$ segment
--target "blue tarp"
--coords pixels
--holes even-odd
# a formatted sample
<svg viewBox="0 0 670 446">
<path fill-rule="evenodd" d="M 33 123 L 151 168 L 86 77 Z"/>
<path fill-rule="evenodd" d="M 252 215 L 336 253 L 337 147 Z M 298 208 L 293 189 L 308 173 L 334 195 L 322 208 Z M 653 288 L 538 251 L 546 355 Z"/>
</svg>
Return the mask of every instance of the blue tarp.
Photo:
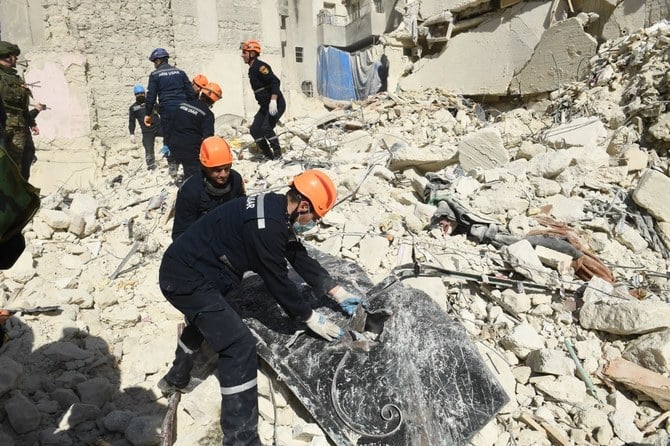
<svg viewBox="0 0 670 446">
<path fill-rule="evenodd" d="M 320 46 L 318 50 L 317 71 L 317 90 L 319 95 L 336 100 L 361 100 L 380 91 L 385 91 L 388 72 L 388 60 L 378 47 L 372 47 L 364 51 L 354 53 L 350 53 L 331 47 Z"/>
<path fill-rule="evenodd" d="M 317 71 L 317 92 L 322 96 L 337 100 L 353 100 L 357 99 L 351 66 L 351 62 L 349 53 L 330 47 L 320 46 L 318 50 Z"/>
</svg>

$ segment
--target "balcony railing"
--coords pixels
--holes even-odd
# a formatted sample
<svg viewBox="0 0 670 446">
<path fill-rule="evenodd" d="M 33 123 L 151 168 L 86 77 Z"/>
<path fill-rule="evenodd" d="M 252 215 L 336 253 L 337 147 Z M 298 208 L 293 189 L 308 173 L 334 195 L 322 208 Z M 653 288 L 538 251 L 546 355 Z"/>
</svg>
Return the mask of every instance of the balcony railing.
<svg viewBox="0 0 670 446">
<path fill-rule="evenodd" d="M 317 16 L 317 25 L 327 25 L 342 26 L 346 26 L 350 21 L 348 16 L 340 15 L 336 15 L 326 10 L 321 10 Z"/>
</svg>

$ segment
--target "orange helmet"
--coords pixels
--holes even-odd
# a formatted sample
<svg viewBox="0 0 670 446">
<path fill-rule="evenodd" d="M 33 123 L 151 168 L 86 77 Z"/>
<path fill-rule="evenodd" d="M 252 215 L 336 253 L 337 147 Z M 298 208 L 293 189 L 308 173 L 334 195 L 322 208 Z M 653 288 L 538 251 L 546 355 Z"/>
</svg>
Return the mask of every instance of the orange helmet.
<svg viewBox="0 0 670 446">
<path fill-rule="evenodd" d="M 193 84 L 201 88 L 205 87 L 209 82 L 206 76 L 202 74 L 197 74 L 193 79 Z"/>
<path fill-rule="evenodd" d="M 206 86 L 202 87 L 202 93 L 206 96 L 213 102 L 218 101 L 222 96 L 222 90 L 218 83 L 210 82 Z"/>
<path fill-rule="evenodd" d="M 256 40 L 250 39 L 243 42 L 241 48 L 244 51 L 253 51 L 257 53 L 257 55 L 260 55 L 261 51 L 261 46 L 259 42 Z"/>
<path fill-rule="evenodd" d="M 210 136 L 212 137 L 205 138 L 201 144 L 199 158 L 202 165 L 206 167 L 215 167 L 233 163 L 233 157 L 230 147 L 226 140 L 217 136 Z"/>
<path fill-rule="evenodd" d="M 294 177 L 288 185 L 294 188 L 311 202 L 314 214 L 321 218 L 332 208 L 335 203 L 337 194 L 335 186 L 329 176 L 318 170 L 312 169 L 304 172 Z"/>
</svg>

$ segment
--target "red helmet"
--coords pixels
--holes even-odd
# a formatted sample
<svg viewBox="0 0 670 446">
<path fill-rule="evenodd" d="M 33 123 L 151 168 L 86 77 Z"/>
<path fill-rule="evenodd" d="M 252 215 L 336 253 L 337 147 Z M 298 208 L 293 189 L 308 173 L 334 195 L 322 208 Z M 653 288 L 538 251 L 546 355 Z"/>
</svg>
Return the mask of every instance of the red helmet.
<svg viewBox="0 0 670 446">
<path fill-rule="evenodd" d="M 260 55 L 261 51 L 261 46 L 259 42 L 256 40 L 251 39 L 244 41 L 241 46 L 242 51 L 252 51 L 256 52 L 257 55 Z"/>
<path fill-rule="evenodd" d="M 201 144 L 199 158 L 202 165 L 206 167 L 215 167 L 233 163 L 233 157 L 230 147 L 226 140 L 217 136 L 210 136 L 212 137 L 205 138 Z"/>
<path fill-rule="evenodd" d="M 336 188 L 329 176 L 318 170 L 312 169 L 304 172 L 294 177 L 289 186 L 293 187 L 302 195 L 310 201 L 312 205 L 314 214 L 321 218 L 332 208 L 335 203 L 337 193 Z"/>
</svg>

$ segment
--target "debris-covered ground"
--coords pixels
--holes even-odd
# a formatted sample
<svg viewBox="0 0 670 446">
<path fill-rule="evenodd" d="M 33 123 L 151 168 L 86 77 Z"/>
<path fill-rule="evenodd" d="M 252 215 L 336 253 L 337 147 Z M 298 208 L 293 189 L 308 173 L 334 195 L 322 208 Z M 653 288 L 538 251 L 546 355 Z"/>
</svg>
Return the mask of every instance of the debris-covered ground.
<svg viewBox="0 0 670 446">
<path fill-rule="evenodd" d="M 404 283 L 425 290 L 445 311 L 464 325 L 485 361 L 510 396 L 510 403 L 472 439 L 472 445 L 666 444 L 670 433 L 670 329 L 668 248 L 670 244 L 670 183 L 667 150 L 670 139 L 668 92 L 670 25 L 663 23 L 604 45 L 590 63 L 591 75 L 582 82 L 564 85 L 549 98 L 519 105 L 479 104 L 446 91 L 394 92 L 285 122 L 280 134 L 286 152 L 283 160 L 262 162 L 244 147 L 251 140 L 243 123 L 227 120 L 218 126 L 218 133 L 230 140 L 243 156 L 233 165 L 246 179 L 248 193 L 284 186 L 293 175 L 310 166 L 327 170 L 337 182 L 340 203 L 306 239 L 322 251 L 359 263 L 375 283 L 392 273 L 397 266 L 415 262 L 431 274 L 405 279 Z M 14 316 L 7 324 L 10 340 L 0 350 L 0 445 L 156 445 L 167 403 L 155 387 L 172 360 L 180 314 L 164 301 L 157 286 L 157 267 L 171 237 L 170 207 L 176 192 L 165 166 L 146 174 L 141 148 L 112 142 L 98 182 L 86 190 L 70 190 L 67 184 L 43 199 L 42 208 L 25 231 L 30 246 L 13 269 L 3 272 L 0 306 L 9 308 L 59 305 L 62 313 Z M 261 437 L 267 445 L 329 445 L 322 431 L 270 371 L 262 370 L 260 385 Z M 213 376 L 182 397 L 177 420 L 178 445 L 215 444 L 218 433 L 219 390 Z M 468 220 L 451 221 L 445 203 L 457 204 Z M 564 244 L 545 246 L 553 234 Z"/>
</svg>

